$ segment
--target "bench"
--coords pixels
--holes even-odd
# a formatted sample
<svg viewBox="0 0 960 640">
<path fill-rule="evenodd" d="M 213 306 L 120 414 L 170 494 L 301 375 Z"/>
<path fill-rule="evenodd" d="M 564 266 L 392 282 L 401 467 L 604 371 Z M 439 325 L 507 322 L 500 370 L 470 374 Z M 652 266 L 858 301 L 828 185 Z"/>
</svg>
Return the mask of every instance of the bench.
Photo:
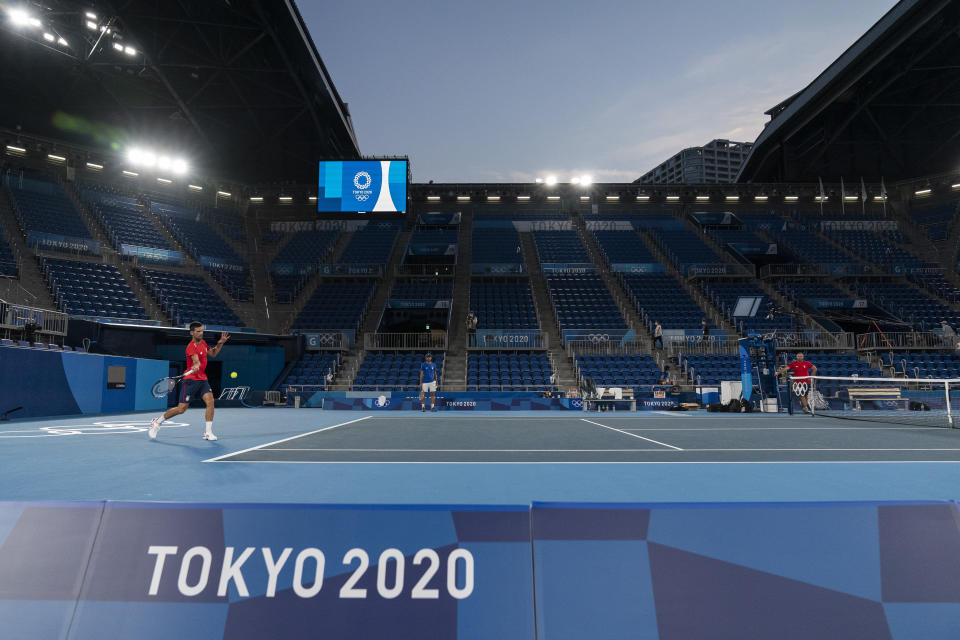
<svg viewBox="0 0 960 640">
<path fill-rule="evenodd" d="M 861 401 L 878 401 L 903 403 L 903 408 L 908 410 L 910 399 L 902 397 L 900 388 L 867 388 L 863 389 L 855 389 L 846 391 L 853 410 L 861 410 Z"/>
</svg>

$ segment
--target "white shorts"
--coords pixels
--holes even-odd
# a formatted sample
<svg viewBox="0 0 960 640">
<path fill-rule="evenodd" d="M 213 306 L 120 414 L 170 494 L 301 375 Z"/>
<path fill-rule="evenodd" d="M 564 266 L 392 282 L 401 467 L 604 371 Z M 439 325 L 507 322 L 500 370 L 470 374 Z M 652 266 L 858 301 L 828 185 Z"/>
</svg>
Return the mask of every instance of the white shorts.
<svg viewBox="0 0 960 640">
<path fill-rule="evenodd" d="M 422 392 L 435 392 L 437 389 L 437 381 L 429 382 L 422 383 Z"/>
</svg>

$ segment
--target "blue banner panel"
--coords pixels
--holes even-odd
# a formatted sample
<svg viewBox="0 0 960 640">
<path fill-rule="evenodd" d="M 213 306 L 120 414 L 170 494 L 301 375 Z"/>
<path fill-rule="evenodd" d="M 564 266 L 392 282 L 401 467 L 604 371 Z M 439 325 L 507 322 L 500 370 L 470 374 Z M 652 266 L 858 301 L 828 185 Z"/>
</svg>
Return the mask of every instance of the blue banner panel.
<svg viewBox="0 0 960 640">
<path fill-rule="evenodd" d="M 306 346 L 307 350 L 316 350 L 335 347 L 341 347 L 341 336 L 343 337 L 346 347 L 351 348 L 354 346 L 355 334 L 355 330 L 338 330 L 336 331 L 309 333 L 305 334 Z"/>
<path fill-rule="evenodd" d="M 528 640 L 534 636 L 533 587 L 528 507 L 201 505 L 110 503 L 103 505 L 0 505 L 0 521 L 13 521 L 0 552 L 0 636 L 32 638 L 62 637 L 69 626 L 70 639 L 153 638 L 250 640 L 391 638 L 488 638 Z M 35 615 L 38 607 L 46 604 L 47 618 Z"/>
<path fill-rule="evenodd" d="M 376 276 L 381 275 L 383 271 L 383 265 L 370 263 L 362 264 L 324 264 L 320 266 L 321 275 L 352 276 L 365 275 Z"/>
<path fill-rule="evenodd" d="M 402 212 L 406 211 L 408 162 L 399 160 L 388 161 L 323 161 L 319 163 L 319 184 L 317 204 L 319 212 Z"/>
<path fill-rule="evenodd" d="M 570 410 L 582 411 L 583 407 L 580 399 L 555 398 L 521 398 L 513 397 L 508 393 L 483 395 L 467 392 L 458 396 L 447 394 L 436 396 L 436 406 L 439 411 L 564 411 Z M 300 406 L 316 407 L 322 405 L 325 410 L 358 410 L 419 411 L 421 405 L 418 394 L 411 390 L 406 396 L 397 392 L 386 392 L 376 397 L 354 398 L 340 398 L 326 397 L 321 393 L 314 394 Z"/>
<path fill-rule="evenodd" d="M 90 238 L 84 238 L 54 234 L 27 230 L 27 243 L 31 248 L 54 250 L 58 251 L 81 252 L 96 255 L 100 255 L 100 243 Z"/>
<path fill-rule="evenodd" d="M 135 256 L 139 260 L 162 264 L 183 265 L 183 256 L 180 252 L 149 247 L 144 247 L 128 244 L 121 244 L 120 248 L 123 255 Z"/>
<path fill-rule="evenodd" d="M 386 308 L 407 309 L 418 309 L 449 308 L 452 302 L 448 299 L 400 299 L 392 298 L 387 301 Z"/>
<path fill-rule="evenodd" d="M 656 263 L 614 263 L 610 265 L 613 272 L 636 273 L 665 273 L 665 265 Z"/>
<path fill-rule="evenodd" d="M 457 254 L 457 245 L 454 243 L 437 243 L 419 242 L 415 243 L 411 242 L 408 246 L 407 251 L 408 255 L 443 255 L 452 256 Z"/>
<path fill-rule="evenodd" d="M 542 344 L 540 340 L 541 333 L 540 330 L 508 330 L 476 330 L 476 346 L 481 347 L 501 346 L 505 348 L 539 348 Z"/>
<path fill-rule="evenodd" d="M 471 264 L 471 274 L 492 274 L 496 275 L 505 274 L 521 274 L 525 273 L 525 269 L 523 265 L 518 263 L 477 263 L 475 262 Z"/>
<path fill-rule="evenodd" d="M 317 269 L 317 265 L 309 263 L 278 263 L 274 262 L 269 265 L 269 272 L 276 275 L 305 275 L 314 273 Z"/>
<path fill-rule="evenodd" d="M 432 212 L 418 214 L 419 223 L 425 225 L 459 225 L 461 221 L 461 212 L 450 213 Z"/>
<path fill-rule="evenodd" d="M 571 340 L 580 341 L 587 341 L 599 343 L 613 342 L 623 344 L 635 340 L 635 334 L 633 330 L 623 329 L 565 329 L 561 331 L 564 344 Z"/>
<path fill-rule="evenodd" d="M 838 298 L 804 298 L 803 301 L 812 307 L 820 309 L 827 308 L 868 308 L 868 303 L 866 299 Z"/>
<path fill-rule="evenodd" d="M 244 265 L 227 262 L 226 263 L 222 257 L 201 256 L 199 260 L 202 266 L 209 269 L 213 269 L 236 272 L 240 273 L 245 271 L 246 267 Z"/>
<path fill-rule="evenodd" d="M 910 639 L 955 638 L 960 598 L 960 531 L 955 504 L 744 504 L 676 505 L 571 505 L 534 503 L 531 513 L 538 638 L 544 640 L 584 638 L 609 639 L 773 638 L 791 640 L 815 638 Z"/>
<path fill-rule="evenodd" d="M 541 263 L 541 269 L 544 274 L 569 274 L 592 273 L 596 272 L 596 267 L 591 263 Z"/>
</svg>

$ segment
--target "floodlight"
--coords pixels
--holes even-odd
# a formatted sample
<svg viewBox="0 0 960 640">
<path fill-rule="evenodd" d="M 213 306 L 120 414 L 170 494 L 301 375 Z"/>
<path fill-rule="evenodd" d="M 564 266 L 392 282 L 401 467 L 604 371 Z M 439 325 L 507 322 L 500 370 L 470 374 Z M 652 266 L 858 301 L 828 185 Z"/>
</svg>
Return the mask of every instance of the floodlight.
<svg viewBox="0 0 960 640">
<path fill-rule="evenodd" d="M 25 155 L 27 151 L 26 148 L 7 144 L 6 149 L 7 153 L 13 155 Z"/>
<path fill-rule="evenodd" d="M 189 184 L 188 183 L 188 188 L 193 191 L 197 191 L 199 192 L 203 191 L 203 187 L 199 185 Z"/>
<path fill-rule="evenodd" d="M 607 195 L 606 198 L 606 200 L 611 201 L 619 200 L 619 196 L 617 195 Z"/>
<path fill-rule="evenodd" d="M 89 12 L 85 12 L 85 17 L 91 20 L 97 20 L 97 16 L 95 13 L 91 12 L 87 11 Z"/>
<path fill-rule="evenodd" d="M 580 196 L 580 200 L 583 201 L 590 201 L 591 197 L 589 196 Z"/>
<path fill-rule="evenodd" d="M 525 202 L 530 200 L 530 196 L 526 195 L 521 195 L 517 197 L 517 201 Z"/>
<path fill-rule="evenodd" d="M 429 201 L 438 201 L 440 200 L 440 196 L 434 195 L 430 195 L 432 196 L 428 196 L 427 199 Z"/>
<path fill-rule="evenodd" d="M 88 20 L 86 23 L 87 28 L 91 30 L 97 30 L 98 27 L 96 23 Z"/>
<path fill-rule="evenodd" d="M 12 9 L 8 11 L 9 18 L 12 24 L 17 27 L 27 26 L 30 21 L 30 16 L 22 9 Z"/>
<path fill-rule="evenodd" d="M 127 170 L 122 170 L 122 174 L 127 177 L 137 177 L 139 174 L 135 172 Z"/>
<path fill-rule="evenodd" d="M 54 42 L 55 40 L 55 36 L 50 33 L 47 32 L 43 33 L 43 39 L 49 42 Z"/>
<path fill-rule="evenodd" d="M 233 196 L 230 192 L 226 192 L 221 190 L 218 190 L 216 194 L 219 197 L 229 198 Z"/>
<path fill-rule="evenodd" d="M 705 201 L 709 201 L 710 197 L 707 195 L 700 195 L 696 196 L 696 201 L 700 202 Z"/>
<path fill-rule="evenodd" d="M 845 196 L 844 199 L 846 201 L 856 201 L 860 198 L 857 196 Z"/>
<path fill-rule="evenodd" d="M 86 167 L 91 170 L 98 171 L 99 171 L 103 170 L 104 166 L 100 164 L 90 162 L 86 162 Z"/>
<path fill-rule="evenodd" d="M 585 174 L 580 177 L 580 185 L 583 186 L 588 186 L 592 184 L 592 176 L 588 174 Z"/>
<path fill-rule="evenodd" d="M 124 48 L 122 44 L 118 42 L 113 42 L 113 48 L 118 51 L 123 52 Z"/>
<path fill-rule="evenodd" d="M 549 201 L 555 201 L 560 200 L 560 196 L 548 196 L 547 199 Z"/>
<path fill-rule="evenodd" d="M 470 196 L 466 195 L 458 195 L 457 198 L 458 201 L 468 201 L 470 200 Z"/>
<path fill-rule="evenodd" d="M 53 162 L 62 163 L 66 161 L 66 157 L 52 153 L 47 155 L 48 160 Z"/>
<path fill-rule="evenodd" d="M 571 183 L 574 184 L 580 184 L 580 177 L 575 177 L 571 178 Z"/>
<path fill-rule="evenodd" d="M 545 181 L 547 185 L 554 185 L 558 182 L 556 176 L 551 175 L 546 177 Z"/>
<path fill-rule="evenodd" d="M 650 197 L 647 195 L 639 194 L 635 197 L 638 201 L 645 202 L 649 201 Z"/>
<path fill-rule="evenodd" d="M 799 197 L 795 195 L 789 195 L 784 197 L 784 201 L 787 202 L 794 202 L 798 201 Z"/>
<path fill-rule="evenodd" d="M 768 196 L 764 195 L 756 195 L 754 199 L 755 202 L 765 202 L 768 200 Z"/>
<path fill-rule="evenodd" d="M 157 159 L 154 153 L 149 151 L 143 151 L 140 155 L 140 164 L 141 164 L 147 167 L 154 167 L 157 163 Z"/>
<path fill-rule="evenodd" d="M 62 37 L 58 37 L 57 41 L 59 45 L 66 47 L 69 46 L 68 42 Z"/>
<path fill-rule="evenodd" d="M 915 196 L 924 196 L 929 195 L 933 192 L 930 188 L 924 188 L 926 189 L 922 189 L 915 191 Z"/>
<path fill-rule="evenodd" d="M 181 158 L 177 158 L 172 160 L 170 165 L 173 172 L 178 175 L 185 175 L 189 170 L 189 165 L 185 160 Z"/>
<path fill-rule="evenodd" d="M 311 202 L 316 202 L 317 200 L 317 196 L 309 196 L 308 199 Z"/>
<path fill-rule="evenodd" d="M 288 203 L 292 202 L 293 198 L 292 196 L 280 196 L 279 195 L 278 200 L 283 203 Z"/>
<path fill-rule="evenodd" d="M 166 178 L 158 177 L 156 182 L 163 184 L 172 184 L 172 180 Z"/>
<path fill-rule="evenodd" d="M 264 199 L 262 196 L 254 196 L 250 197 L 250 202 L 255 204 L 260 203 L 262 203 Z"/>
<path fill-rule="evenodd" d="M 127 55 L 131 56 L 135 56 L 137 53 L 136 49 L 132 47 L 125 47 L 123 50 Z"/>
<path fill-rule="evenodd" d="M 956 183 L 951 185 L 951 189 L 955 190 L 960 189 L 960 183 Z"/>
<path fill-rule="evenodd" d="M 162 170 L 169 169 L 171 165 L 171 161 L 169 157 L 161 155 L 161 156 L 157 157 L 156 163 L 158 168 Z"/>
<path fill-rule="evenodd" d="M 739 202 L 741 196 L 737 195 L 727 195 L 724 199 L 728 202 Z"/>
<path fill-rule="evenodd" d="M 496 195 L 491 195 L 487 197 L 488 201 L 498 201 L 500 200 L 500 196 Z"/>
<path fill-rule="evenodd" d="M 536 178 L 535 182 L 539 184 L 543 183 L 543 178 Z"/>
<path fill-rule="evenodd" d="M 676 195 L 668 195 L 666 198 L 667 201 L 671 201 L 671 202 L 675 201 L 679 201 L 680 197 Z"/>
</svg>

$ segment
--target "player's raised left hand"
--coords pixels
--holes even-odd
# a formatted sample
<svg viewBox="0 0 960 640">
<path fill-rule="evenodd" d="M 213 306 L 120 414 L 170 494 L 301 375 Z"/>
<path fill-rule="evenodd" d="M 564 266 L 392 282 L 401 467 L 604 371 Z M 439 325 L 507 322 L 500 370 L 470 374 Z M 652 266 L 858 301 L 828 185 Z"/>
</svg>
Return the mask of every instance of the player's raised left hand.
<svg viewBox="0 0 960 640">
<path fill-rule="evenodd" d="M 221 332 L 221 335 L 218 341 L 218 344 L 224 344 L 229 339 L 230 335 L 229 333 L 225 332 Z"/>
</svg>

